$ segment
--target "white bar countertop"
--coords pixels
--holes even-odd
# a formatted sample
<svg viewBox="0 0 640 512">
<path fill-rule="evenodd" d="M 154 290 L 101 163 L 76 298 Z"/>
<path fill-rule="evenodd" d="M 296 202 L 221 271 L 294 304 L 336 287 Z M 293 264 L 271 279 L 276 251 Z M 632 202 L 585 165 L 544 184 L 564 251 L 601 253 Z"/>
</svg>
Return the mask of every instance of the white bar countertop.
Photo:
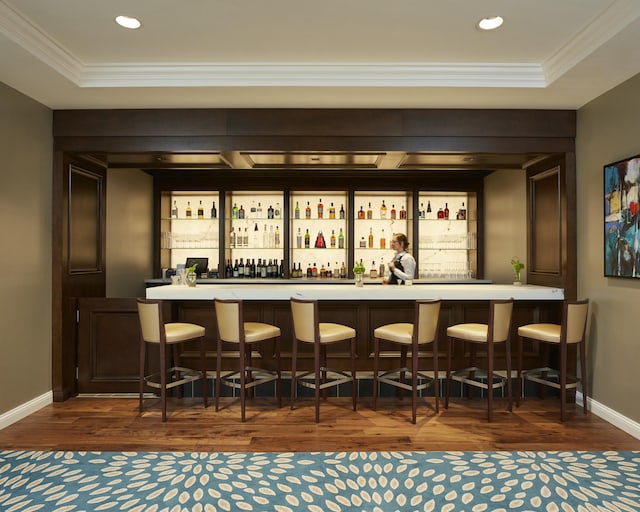
<svg viewBox="0 0 640 512">
<path fill-rule="evenodd" d="M 467 300 L 486 300 L 499 299 L 560 301 L 564 299 L 564 289 L 532 285 L 515 286 L 508 284 L 417 284 L 411 286 L 372 284 L 365 284 L 361 287 L 356 287 L 353 283 L 335 284 L 270 284 L 244 284 L 240 285 L 226 284 L 199 284 L 194 287 L 179 285 L 168 285 L 146 288 L 146 298 L 151 299 L 178 300 L 210 300 L 214 298 L 252 300 L 288 300 L 292 297 L 323 300 L 338 300 L 361 301 L 436 299 L 462 301 Z"/>
</svg>

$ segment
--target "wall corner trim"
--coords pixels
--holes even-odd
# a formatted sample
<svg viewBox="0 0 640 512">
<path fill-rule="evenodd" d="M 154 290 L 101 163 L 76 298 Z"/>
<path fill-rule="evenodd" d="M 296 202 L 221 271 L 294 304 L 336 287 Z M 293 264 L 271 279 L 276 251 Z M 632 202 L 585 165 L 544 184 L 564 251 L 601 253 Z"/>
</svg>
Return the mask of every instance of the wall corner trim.
<svg viewBox="0 0 640 512">
<path fill-rule="evenodd" d="M 594 414 L 620 429 L 629 434 L 637 439 L 640 439 L 640 424 L 626 417 L 614 410 L 590 398 L 588 398 L 587 404 L 590 411 Z M 580 405 L 583 401 L 582 394 L 579 390 L 576 394 L 576 403 Z"/>
<path fill-rule="evenodd" d="M 0 416 L 0 430 L 26 417 L 53 402 L 53 392 L 51 390 L 1 415 Z"/>
</svg>

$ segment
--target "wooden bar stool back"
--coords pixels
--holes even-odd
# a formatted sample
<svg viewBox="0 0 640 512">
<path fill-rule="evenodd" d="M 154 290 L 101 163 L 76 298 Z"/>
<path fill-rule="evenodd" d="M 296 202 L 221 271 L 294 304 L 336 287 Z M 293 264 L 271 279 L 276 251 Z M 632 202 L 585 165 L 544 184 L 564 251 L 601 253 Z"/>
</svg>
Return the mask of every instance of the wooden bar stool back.
<svg viewBox="0 0 640 512">
<path fill-rule="evenodd" d="M 562 324 L 542 323 L 524 325 L 518 328 L 518 372 L 517 376 L 518 390 L 516 398 L 516 405 L 520 406 L 520 398 L 524 379 L 557 389 L 560 393 L 560 401 L 561 421 L 565 421 L 566 411 L 566 389 L 577 389 L 578 383 L 582 384 L 583 412 L 587 414 L 587 385 L 586 344 L 585 339 L 589 313 L 589 301 L 587 299 L 576 301 L 565 301 L 563 305 Z M 560 357 L 560 370 L 554 370 L 548 366 L 549 361 L 545 359 L 543 367 L 523 371 L 523 342 L 524 338 L 545 344 L 559 347 Z M 567 354 L 569 345 L 578 345 L 580 357 L 580 377 L 568 374 L 567 365 Z M 543 352 L 548 355 L 548 350 Z"/>
<path fill-rule="evenodd" d="M 197 324 L 177 322 L 173 323 L 164 323 L 162 301 L 158 300 L 137 299 L 137 304 L 140 328 L 139 395 L 139 411 L 143 412 L 144 389 L 145 385 L 160 390 L 162 413 L 162 422 L 167 420 L 167 390 L 197 380 L 202 380 L 202 388 L 204 407 L 208 406 L 207 397 L 208 393 L 205 356 L 205 328 Z M 196 370 L 181 366 L 179 346 L 187 342 L 195 340 L 199 342 L 200 360 L 200 369 Z M 156 345 L 159 352 L 159 371 L 146 376 L 146 361 L 147 345 Z M 166 359 L 168 346 L 173 348 L 173 365 L 168 367 Z"/>
<path fill-rule="evenodd" d="M 439 413 L 438 397 L 439 393 L 438 372 L 438 329 L 441 300 L 419 300 L 415 302 L 414 323 L 396 323 L 380 326 L 374 330 L 373 406 L 373 410 L 377 410 L 378 383 L 385 383 L 399 388 L 400 394 L 404 389 L 412 392 L 412 423 L 416 424 L 417 392 L 433 385 L 435 397 L 435 412 Z M 380 344 L 383 340 L 400 346 L 400 368 L 383 372 L 379 372 L 380 352 Z M 420 348 L 431 343 L 433 367 L 433 378 L 419 371 L 419 354 Z M 410 347 L 411 367 L 407 367 L 407 355 Z M 406 373 L 410 373 L 411 377 L 410 385 L 405 382 Z M 423 384 L 418 384 L 418 378 L 423 380 Z"/>
<path fill-rule="evenodd" d="M 353 328 L 340 324 L 319 322 L 318 300 L 297 299 L 292 297 L 290 301 L 294 335 L 292 354 L 291 385 L 291 408 L 293 410 L 298 383 L 302 386 L 315 390 L 315 422 L 319 423 L 320 392 L 326 400 L 326 389 L 350 382 L 352 387 L 352 409 L 356 410 L 357 381 L 356 376 L 356 332 Z M 350 374 L 340 369 L 327 367 L 327 346 L 335 344 L 341 342 L 350 342 L 350 359 L 351 365 Z M 314 370 L 296 374 L 298 343 L 313 344 L 314 354 Z M 313 380 L 309 379 L 308 376 L 313 376 Z"/>
<path fill-rule="evenodd" d="M 508 410 L 512 412 L 511 357 L 511 327 L 512 321 L 513 299 L 505 300 L 491 300 L 489 306 L 489 324 L 467 323 L 450 326 L 447 330 L 447 370 L 445 400 L 445 408 L 448 408 L 451 380 L 457 381 L 464 385 L 474 386 L 487 391 L 488 409 L 488 422 L 493 421 L 493 390 L 499 388 L 507 387 Z M 452 373 L 451 364 L 453 345 L 455 341 L 462 341 L 469 344 L 471 366 Z M 503 377 L 495 373 L 495 344 L 505 344 L 506 376 Z M 476 350 L 478 346 L 482 346 L 486 349 L 487 368 L 483 369 L 476 367 Z"/>
<path fill-rule="evenodd" d="M 239 389 L 240 393 L 241 413 L 241 421 L 245 422 L 245 413 L 247 392 L 251 392 L 256 386 L 275 381 L 278 407 L 281 407 L 282 396 L 281 387 L 280 344 L 281 331 L 279 327 L 270 324 L 258 322 L 245 322 L 243 312 L 243 300 L 229 299 L 216 299 L 214 301 L 216 317 L 217 347 L 215 396 L 216 411 L 219 411 L 219 403 L 221 384 L 232 388 Z M 256 344 L 274 339 L 274 350 L 276 366 L 275 370 L 270 370 L 253 365 L 252 349 Z M 222 376 L 221 368 L 222 364 L 222 343 L 229 343 L 237 345 L 239 361 L 238 370 Z"/>
</svg>

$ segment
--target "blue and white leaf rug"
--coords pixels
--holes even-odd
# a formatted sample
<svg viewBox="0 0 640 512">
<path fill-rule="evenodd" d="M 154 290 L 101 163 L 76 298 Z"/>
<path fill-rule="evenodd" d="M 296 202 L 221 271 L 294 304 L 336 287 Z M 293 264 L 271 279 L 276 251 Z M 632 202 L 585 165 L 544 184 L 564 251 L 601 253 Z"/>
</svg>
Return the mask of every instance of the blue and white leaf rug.
<svg viewBox="0 0 640 512">
<path fill-rule="evenodd" d="M 317 453 L 77 452 L 0 451 L 0 510 L 4 512 L 24 511 L 127 511 L 131 512 L 178 511 L 437 511 L 640 511 L 640 451 L 614 452 L 336 452 Z"/>
</svg>

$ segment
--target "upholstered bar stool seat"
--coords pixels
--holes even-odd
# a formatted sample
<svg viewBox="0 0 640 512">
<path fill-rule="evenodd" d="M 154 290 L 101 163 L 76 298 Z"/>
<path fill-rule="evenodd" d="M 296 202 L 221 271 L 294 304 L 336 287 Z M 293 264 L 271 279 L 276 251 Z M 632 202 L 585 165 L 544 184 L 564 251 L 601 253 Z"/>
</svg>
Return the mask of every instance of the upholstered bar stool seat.
<svg viewBox="0 0 640 512">
<path fill-rule="evenodd" d="M 508 410 L 512 411 L 511 366 L 511 350 L 510 345 L 513 299 L 508 300 L 491 300 L 489 306 L 489 324 L 473 323 L 467 323 L 454 325 L 447 328 L 447 377 L 445 397 L 445 408 L 448 408 L 451 381 L 454 380 L 463 384 L 487 390 L 488 412 L 488 422 L 493 420 L 493 390 L 507 387 L 508 405 Z M 461 341 L 470 344 L 471 366 L 452 372 L 451 364 L 453 345 L 455 341 Z M 494 372 L 495 344 L 504 344 L 505 348 L 506 377 L 502 378 Z M 476 350 L 478 346 L 482 346 L 486 349 L 487 369 L 482 369 L 476 366 Z"/>
<path fill-rule="evenodd" d="M 217 331 L 216 396 L 216 411 L 219 411 L 219 401 L 221 385 L 228 386 L 240 390 L 241 414 L 241 421 L 245 421 L 246 398 L 247 392 L 260 385 L 275 381 L 278 407 L 281 407 L 281 396 L 280 337 L 282 332 L 278 326 L 260 322 L 244 321 L 243 304 L 242 300 L 233 300 L 214 299 Z M 252 364 L 252 349 L 254 345 L 273 339 L 276 364 L 275 370 L 264 369 Z M 238 344 L 239 364 L 238 370 L 222 376 L 222 343 Z"/>
<path fill-rule="evenodd" d="M 438 396 L 439 392 L 438 373 L 438 331 L 439 315 L 441 302 L 437 300 L 420 300 L 415 302 L 414 323 L 397 323 L 380 326 L 374 330 L 374 360 L 373 383 L 373 409 L 377 410 L 378 383 L 384 383 L 412 393 L 412 423 L 416 423 L 417 392 L 426 389 L 430 386 L 434 385 L 435 403 L 435 411 L 439 413 Z M 380 350 L 380 344 L 383 340 L 400 346 L 400 368 L 383 372 L 379 372 Z M 418 371 L 419 349 L 428 344 L 432 344 L 433 377 Z M 411 351 L 411 367 L 407 367 L 407 357 L 409 347 Z M 411 383 L 407 384 L 405 380 L 406 373 L 411 373 Z M 423 384 L 418 384 L 418 379 L 422 380 Z"/>
<path fill-rule="evenodd" d="M 143 411 L 144 385 L 161 390 L 162 422 L 166 421 L 166 390 L 198 380 L 202 380 L 203 401 L 206 408 L 208 394 L 205 361 L 205 348 L 204 344 L 205 328 L 196 324 L 179 322 L 171 323 L 164 323 L 162 311 L 162 301 L 139 299 L 137 301 L 140 326 L 140 362 L 139 411 Z M 178 345 L 195 340 L 199 341 L 201 370 L 196 370 L 181 366 Z M 156 345 L 159 351 L 160 367 L 158 372 L 146 375 L 146 360 L 147 344 Z M 167 368 L 166 357 L 167 347 L 172 347 L 173 351 L 174 365 Z"/>
<path fill-rule="evenodd" d="M 529 324 L 518 327 L 518 391 L 516 397 L 516 405 L 519 406 L 522 392 L 523 379 L 554 388 L 560 390 L 561 421 L 565 421 L 566 411 L 566 389 L 576 389 L 580 382 L 583 396 L 583 412 L 587 414 L 587 384 L 586 345 L 585 340 L 589 306 L 589 301 L 585 299 L 580 301 L 564 301 L 563 306 L 562 324 L 544 323 Z M 560 355 L 560 370 L 549 367 L 548 357 L 544 362 L 544 366 L 523 371 L 522 364 L 524 339 L 540 342 L 547 345 L 559 347 Z M 578 345 L 580 354 L 580 377 L 568 374 L 567 365 L 567 350 L 569 345 Z"/>
<path fill-rule="evenodd" d="M 326 389 L 352 382 L 352 408 L 356 411 L 356 395 L 357 391 L 356 368 L 356 330 L 348 326 L 336 323 L 319 322 L 318 300 L 297 299 L 292 297 L 290 301 L 291 306 L 294 336 L 292 355 L 291 394 L 291 409 L 294 408 L 297 384 L 315 390 L 315 422 L 319 423 L 320 392 L 326 399 Z M 350 374 L 340 369 L 327 367 L 327 346 L 341 342 L 350 342 L 350 359 L 351 367 Z M 297 374 L 297 367 L 298 343 L 313 344 L 314 352 L 314 370 Z M 313 381 L 306 378 L 313 375 Z"/>
</svg>

